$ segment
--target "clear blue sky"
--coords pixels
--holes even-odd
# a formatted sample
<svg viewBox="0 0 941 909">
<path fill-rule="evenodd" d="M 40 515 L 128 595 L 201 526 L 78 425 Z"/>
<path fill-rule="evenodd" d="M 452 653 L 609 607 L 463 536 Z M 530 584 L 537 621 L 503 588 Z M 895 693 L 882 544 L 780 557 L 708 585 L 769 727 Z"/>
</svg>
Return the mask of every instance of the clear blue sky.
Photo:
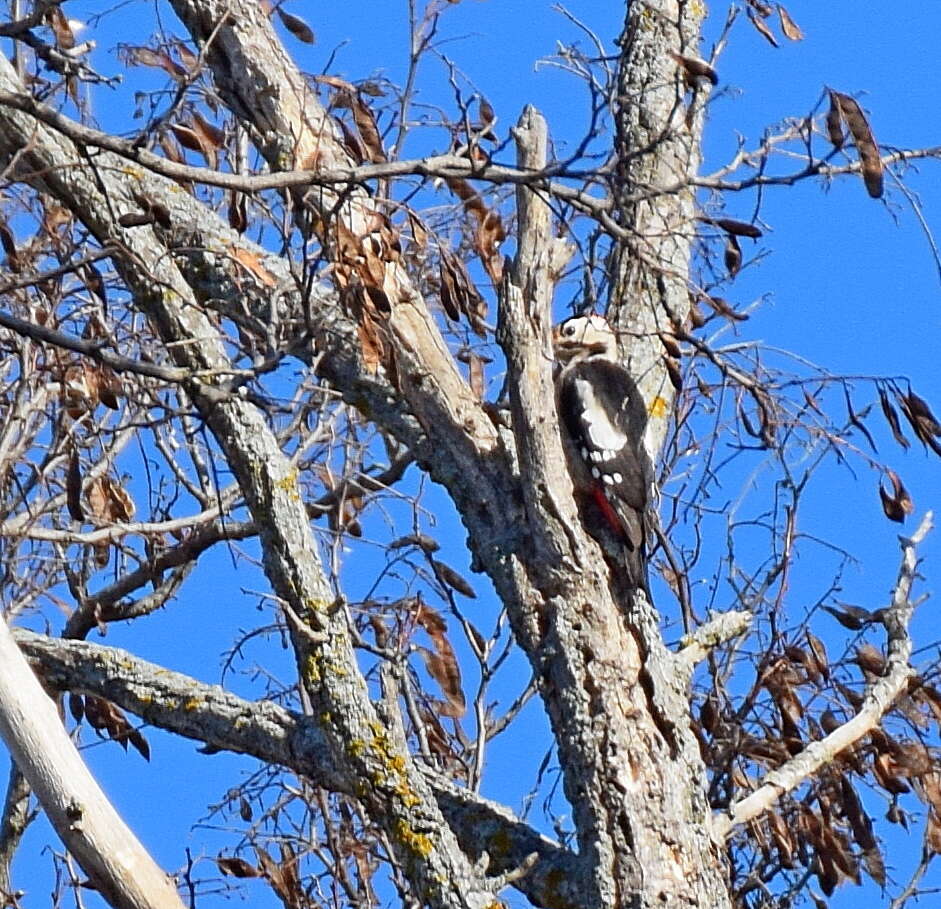
<svg viewBox="0 0 941 909">
<path fill-rule="evenodd" d="M 740 303 L 764 297 L 768 301 L 741 330 L 741 336 L 793 351 L 840 374 L 909 375 L 917 392 L 941 409 L 941 372 L 937 368 L 941 283 L 920 224 L 889 177 L 885 202 L 871 201 L 858 178 L 847 177 L 827 188 L 817 183 L 767 191 L 761 213 L 770 230 L 757 248 L 771 253 L 738 278 L 728 296 Z M 706 172 L 727 160 L 740 136 L 753 146 L 767 126 L 808 113 L 826 84 L 846 93 L 860 92 L 878 140 L 889 145 L 917 147 L 940 143 L 936 40 L 941 31 L 941 5 L 910 2 L 876 8 L 840 0 L 826 4 L 796 0 L 787 7 L 807 35 L 805 41 L 772 48 L 741 16 L 719 66 L 721 93 L 712 106 L 706 134 Z M 527 102 L 544 110 L 557 143 L 578 141 L 585 117 L 585 92 L 575 79 L 533 62 L 554 52 L 557 41 L 587 43 L 549 3 L 464 0 L 442 19 L 442 49 L 491 102 L 499 115 L 502 136 Z M 190 828 L 251 763 L 231 756 L 199 757 L 192 744 L 151 731 L 151 764 L 108 744 L 85 752 L 105 787 L 165 868 L 179 867 L 186 846 L 209 855 L 234 838 Z M 128 628 L 112 627 L 106 641 L 214 683 L 220 679 L 221 656 L 239 632 L 258 623 L 253 597 L 241 591 L 265 589 L 265 580 L 245 562 L 233 578 L 227 552 L 211 555 L 171 608 Z M 881 605 L 898 568 L 897 528 L 882 517 L 874 472 L 858 464 L 855 477 L 842 467 L 827 468 L 803 513 L 803 528 L 838 541 L 859 558 L 859 567 L 846 575 L 844 599 L 870 607 Z M 305 70 L 320 71 L 334 49 L 339 47 L 331 72 L 354 80 L 377 74 L 401 83 L 408 57 L 404 1 L 293 4 L 285 8 L 308 19 L 319 41 L 310 48 L 287 36 L 286 43 Z M 518 809 L 549 743 L 538 708 L 530 707 L 517 734 L 493 744 L 487 793 Z M 900 472 L 916 502 L 916 518 L 928 508 L 941 509 L 940 462 L 917 444 L 905 455 L 872 420 L 882 455 Z M 121 70 L 113 52 L 118 41 L 146 43 L 154 6 L 134 1 L 101 20 L 94 30 L 96 67 L 105 74 Z M 29 834 L 17 867 L 27 909 L 48 905 L 48 860 L 31 849 L 47 832 L 38 824 Z M 941 230 L 941 165 L 924 164 L 906 176 L 907 185 L 919 194 L 929 223 Z M 622 4 L 580 0 L 567 6 L 611 45 L 621 26 Z M 791 600 L 795 607 L 819 594 L 819 574 L 829 568 L 825 554 L 809 546 L 796 569 Z M 99 93 L 93 109 L 105 127 L 125 130 L 134 101 L 127 86 Z M 419 100 L 454 110 L 443 66 L 429 58 L 421 71 Z M 248 654 L 289 682 L 291 662 L 275 641 Z M 889 846 L 900 875 L 920 849 L 919 823 L 908 838 L 898 833 Z M 936 533 L 922 549 L 928 590 L 941 586 L 941 550 Z M 845 887 L 833 906 L 885 905 L 873 887 Z M 445 522 L 452 540 L 444 558 L 464 568 L 463 530 Z M 932 603 L 914 623 L 919 645 L 935 641 Z M 511 699 L 528 673 L 522 659 L 515 660 L 500 694 Z M 728 214 L 748 220 L 755 206 L 754 193 L 727 199 Z M 70 2 L 68 16 L 87 20 L 107 3 Z M 485 594 L 479 604 L 480 626 L 487 628 L 497 609 Z M 260 883 L 249 890 L 256 905 L 275 905 Z M 244 676 L 226 679 L 246 696 L 254 693 Z M 446 509 L 441 493 L 429 491 L 426 505 Z M 860 409 L 876 397 L 870 388 L 856 402 Z M 818 620 L 817 633 L 842 637 Z M 165 24 L 173 14 L 160 7 Z M 872 800 L 870 813 L 883 814 Z"/>
</svg>

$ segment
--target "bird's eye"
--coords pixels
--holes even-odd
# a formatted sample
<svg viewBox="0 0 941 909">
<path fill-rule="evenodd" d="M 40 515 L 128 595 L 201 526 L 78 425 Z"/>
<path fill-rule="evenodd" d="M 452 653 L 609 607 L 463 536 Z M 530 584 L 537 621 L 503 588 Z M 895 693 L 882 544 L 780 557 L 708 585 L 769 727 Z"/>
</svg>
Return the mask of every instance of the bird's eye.
<svg viewBox="0 0 941 909">
<path fill-rule="evenodd" d="M 574 325 L 570 324 L 563 328 L 563 334 L 567 336 L 572 336 L 576 330 Z"/>
</svg>

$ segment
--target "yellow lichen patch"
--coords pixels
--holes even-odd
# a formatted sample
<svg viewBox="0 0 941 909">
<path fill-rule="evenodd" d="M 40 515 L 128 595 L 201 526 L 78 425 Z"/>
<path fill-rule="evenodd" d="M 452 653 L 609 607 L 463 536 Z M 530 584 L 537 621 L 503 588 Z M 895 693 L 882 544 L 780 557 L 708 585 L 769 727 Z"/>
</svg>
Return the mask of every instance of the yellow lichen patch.
<svg viewBox="0 0 941 909">
<path fill-rule="evenodd" d="M 186 711 L 192 711 L 198 709 L 200 705 L 200 699 L 192 697 L 184 701 L 182 705 L 182 709 Z"/>
<path fill-rule="evenodd" d="M 419 855 L 423 858 L 427 858 L 431 853 L 434 847 L 432 840 L 428 835 L 419 833 L 413 830 L 403 818 L 396 821 L 395 830 L 395 834 L 398 840 L 408 848 Z"/>
<path fill-rule="evenodd" d="M 668 415 L 669 406 L 666 400 L 661 396 L 657 396 L 651 403 L 648 409 L 649 415 L 656 418 L 662 418 Z"/>
<path fill-rule="evenodd" d="M 290 471 L 283 477 L 275 483 L 275 488 L 281 491 L 288 492 L 295 501 L 300 500 L 300 492 L 298 488 L 298 471 L 295 469 Z"/>
</svg>

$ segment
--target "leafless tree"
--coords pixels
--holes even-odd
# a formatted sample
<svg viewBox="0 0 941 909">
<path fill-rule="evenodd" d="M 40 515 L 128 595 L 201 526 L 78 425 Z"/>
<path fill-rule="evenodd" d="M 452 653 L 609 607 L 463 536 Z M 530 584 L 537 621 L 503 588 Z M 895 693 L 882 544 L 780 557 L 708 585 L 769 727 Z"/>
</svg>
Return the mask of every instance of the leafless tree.
<svg viewBox="0 0 941 909">
<path fill-rule="evenodd" d="M 784 7 L 734 2 L 716 45 L 701 45 L 702 3 L 677 0 L 626 2 L 622 33 L 609 43 L 563 12 L 560 27 L 580 34 L 551 60 L 585 89 L 588 132 L 564 157 L 552 151 L 549 124 L 530 106 L 510 130 L 436 43 L 445 0 L 408 0 L 412 47 L 406 84 L 302 73 L 287 49 L 314 40 L 310 25 L 279 5 L 238 0 L 167 0 L 183 29 L 120 46 L 128 71 L 156 73 L 166 84 L 137 96 L 141 119 L 125 134 L 103 132 L 88 111 L 115 80 L 96 71 L 63 3 L 16 0 L 1 30 L 14 52 L 0 59 L 0 163 L 3 169 L 0 436 L 0 555 L 6 623 L 44 616 L 46 635 L 19 628 L 0 639 L 0 728 L 14 757 L 0 830 L 0 888 L 11 906 L 21 898 L 9 867 L 39 799 L 67 849 L 54 855 L 63 891 L 87 882 L 117 907 L 192 905 L 261 877 L 285 907 L 401 905 L 485 909 L 512 886 L 535 907 L 819 906 L 844 881 L 888 883 L 883 849 L 861 792 L 886 798 L 889 822 L 921 824 L 924 861 L 894 892 L 897 907 L 916 895 L 941 840 L 940 691 L 911 664 L 916 546 L 930 529 L 930 516 L 905 540 L 892 598 L 875 611 L 840 603 L 836 581 L 812 610 L 789 611 L 789 579 L 804 538 L 797 518 L 820 465 L 833 458 L 880 469 L 885 515 L 901 522 L 914 508 L 900 476 L 869 452 L 868 404 L 876 403 L 900 446 L 914 437 L 941 454 L 941 424 L 905 378 L 845 378 L 743 339 L 725 340 L 749 313 L 723 296 L 744 264 L 743 247 L 762 236 L 760 203 L 750 222 L 726 216 L 725 201 L 739 192 L 806 181 L 857 180 L 880 199 L 885 177 L 938 150 L 882 148 L 854 95 L 827 89 L 813 111 L 778 126 L 712 174 L 701 173 L 701 131 L 734 23 L 780 42 L 803 37 Z M 651 593 L 632 582 L 585 528 L 565 465 L 554 404 L 551 330 L 561 285 L 580 308 L 607 312 L 648 413 L 643 443 L 659 478 L 647 564 Z M 234 833 L 222 854 L 181 857 L 173 890 L 113 814 L 61 734 L 63 723 L 149 755 L 159 729 L 198 741 L 206 757 L 225 750 L 258 759 L 250 778 L 224 782 L 210 816 Z M 290 647 L 297 675 L 287 683 L 258 659 L 259 701 L 85 638 L 162 609 L 171 623 L 213 548 L 231 553 L 234 571 L 258 558 L 266 580 L 257 629 L 232 628 L 226 673 L 243 665 L 243 647 Z M 550 816 L 565 798 L 571 826 L 521 819 L 481 795 L 487 749 L 537 699 L 547 715 L 562 792 L 545 798 Z M 759 456 L 770 472 L 758 512 L 713 507 L 711 496 L 744 451 Z M 490 581 L 501 608 L 488 631 L 468 604 L 485 586 L 455 568 L 437 535 L 462 523 L 472 570 Z M 418 67 L 432 55 L 443 64 L 455 100 L 418 124 L 415 90 Z M 829 656 L 813 622 L 834 619 L 847 632 L 843 652 Z M 427 504 L 432 484 L 447 494 L 454 516 L 436 524 Z M 759 559 L 739 546 L 747 524 L 767 542 Z M 532 677 L 510 681 L 513 654 L 523 653 Z"/>
</svg>

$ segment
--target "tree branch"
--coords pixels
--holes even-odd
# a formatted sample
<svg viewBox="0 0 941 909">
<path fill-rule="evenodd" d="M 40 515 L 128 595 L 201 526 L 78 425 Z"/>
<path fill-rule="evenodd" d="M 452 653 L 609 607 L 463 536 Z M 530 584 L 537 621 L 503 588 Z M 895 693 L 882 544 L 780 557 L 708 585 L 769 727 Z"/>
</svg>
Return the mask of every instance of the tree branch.
<svg viewBox="0 0 941 909">
<path fill-rule="evenodd" d="M 288 710 L 270 701 L 246 701 L 218 686 L 208 684 L 141 659 L 124 650 L 78 641 L 56 639 L 19 629 L 14 633 L 17 643 L 51 687 L 103 697 L 157 727 L 205 744 L 208 749 L 240 753 L 286 768 L 331 791 L 356 796 L 358 783 L 346 762 L 337 762 L 323 729 L 314 719 Z M 512 884 L 536 904 L 571 909 L 580 905 L 573 855 L 520 821 L 506 809 L 461 788 L 427 769 L 421 771 L 434 793 L 441 810 L 466 851 L 477 858 L 486 852 L 490 857 L 489 872 L 499 874 L 512 870 L 535 851 L 541 856 L 531 872 Z"/>
<path fill-rule="evenodd" d="M 765 813 L 781 797 L 801 784 L 837 755 L 851 746 L 876 727 L 899 695 L 904 692 L 914 672 L 909 663 L 912 647 L 908 626 L 915 606 L 910 599 L 910 592 L 917 573 L 916 548 L 932 528 L 932 513 L 928 512 L 911 538 L 900 538 L 903 555 L 898 579 L 892 599 L 883 619 L 886 628 L 888 656 L 885 676 L 871 685 L 857 714 L 823 739 L 812 743 L 787 763 L 767 774 L 757 790 L 730 806 L 729 810 L 715 816 L 714 834 L 720 842 L 735 828 Z"/>
<path fill-rule="evenodd" d="M 167 875 L 158 867 L 110 803 L 90 773 L 63 727 L 54 704 L 42 688 L 16 644 L 5 622 L 0 618 L 0 733 L 12 756 L 38 798 L 57 833 L 101 894 L 116 909 L 182 909 L 183 905 Z"/>
</svg>

